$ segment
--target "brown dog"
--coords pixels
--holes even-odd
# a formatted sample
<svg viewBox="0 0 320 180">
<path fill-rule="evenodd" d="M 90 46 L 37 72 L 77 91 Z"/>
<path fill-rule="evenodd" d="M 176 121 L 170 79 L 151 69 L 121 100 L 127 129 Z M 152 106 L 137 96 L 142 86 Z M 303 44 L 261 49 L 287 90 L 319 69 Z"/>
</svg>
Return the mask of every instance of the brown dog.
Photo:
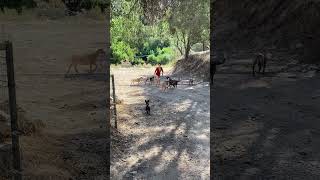
<svg viewBox="0 0 320 180">
<path fill-rule="evenodd" d="M 131 81 L 131 85 L 133 85 L 135 83 L 139 84 L 143 81 L 143 77 L 139 77 L 139 78 L 132 79 Z"/>
<path fill-rule="evenodd" d="M 104 50 L 102 49 L 98 49 L 96 52 L 82 55 L 73 55 L 71 59 L 71 62 L 68 68 L 67 73 L 67 74 L 69 73 L 72 66 L 74 67 L 75 72 L 79 73 L 77 67 L 79 65 L 90 65 L 90 73 L 91 73 L 97 70 L 97 61 L 99 56 L 104 55 L 106 54 Z M 92 71 L 92 65 L 95 65 L 94 71 Z"/>
<path fill-rule="evenodd" d="M 161 86 L 161 90 L 164 91 L 166 91 L 168 87 L 168 83 L 170 82 L 167 81 L 163 81 L 165 82 L 162 82 Z"/>
</svg>

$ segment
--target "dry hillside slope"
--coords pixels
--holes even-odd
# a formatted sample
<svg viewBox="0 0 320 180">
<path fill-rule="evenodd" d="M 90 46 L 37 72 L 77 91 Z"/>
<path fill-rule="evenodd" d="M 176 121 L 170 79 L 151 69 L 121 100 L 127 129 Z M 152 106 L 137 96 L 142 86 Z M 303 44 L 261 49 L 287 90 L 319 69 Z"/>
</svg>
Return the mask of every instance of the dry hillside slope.
<svg viewBox="0 0 320 180">
<path fill-rule="evenodd" d="M 279 1 L 275 0 L 263 1 L 257 1 L 245 0 L 241 1 L 233 0 L 227 0 L 223 1 L 214 1 L 214 29 L 215 42 L 217 47 L 222 48 L 225 46 L 235 49 L 261 49 L 270 48 L 275 50 L 280 48 L 284 48 L 295 54 L 299 55 L 301 60 L 305 62 L 314 62 L 319 61 L 320 54 L 316 47 L 318 47 L 320 43 L 319 33 L 320 21 L 320 1 L 316 0 L 310 0 L 306 1 L 298 0 L 287 0 Z"/>
</svg>

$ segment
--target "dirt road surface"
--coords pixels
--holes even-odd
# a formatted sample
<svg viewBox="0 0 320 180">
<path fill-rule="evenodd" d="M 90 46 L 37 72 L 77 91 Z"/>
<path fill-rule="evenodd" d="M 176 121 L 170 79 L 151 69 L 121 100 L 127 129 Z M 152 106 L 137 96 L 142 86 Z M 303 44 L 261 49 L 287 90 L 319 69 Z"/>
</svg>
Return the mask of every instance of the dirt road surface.
<svg viewBox="0 0 320 180">
<path fill-rule="evenodd" d="M 214 179 L 237 179 L 241 180 L 254 179 L 317 179 L 320 175 L 320 140 L 320 126 L 319 122 L 320 118 L 319 108 L 320 98 L 320 81 L 318 72 L 319 68 L 310 66 L 307 70 L 303 69 L 303 65 L 294 63 L 290 65 L 286 62 L 282 63 L 276 61 L 268 63 L 267 70 L 267 74 L 264 76 L 251 77 L 250 59 L 244 58 L 238 58 L 235 54 L 235 58 L 230 60 L 224 65 L 218 68 L 218 72 L 215 77 L 215 83 L 212 92 L 211 90 L 213 107 L 213 130 L 211 137 L 213 142 L 214 160 Z"/>
<path fill-rule="evenodd" d="M 193 86 L 183 85 L 178 85 L 178 89 L 170 89 L 166 92 L 162 92 L 159 87 L 147 84 L 135 85 L 130 86 L 130 79 L 138 77 L 142 75 L 152 75 L 154 70 L 149 68 L 114 68 L 111 72 L 115 75 L 116 93 L 119 99 L 124 102 L 119 106 L 118 114 L 119 118 L 118 127 L 119 132 L 123 135 L 126 140 L 127 145 L 121 154 L 111 159 L 111 179 L 209 179 L 210 161 L 209 151 L 210 121 L 210 116 L 209 85 L 204 83 Z M 145 99 L 150 99 L 151 115 L 148 117 L 145 113 Z M 117 151 L 114 148 L 112 152 Z"/>
<path fill-rule="evenodd" d="M 21 148 L 24 179 L 55 179 L 59 180 L 66 179 L 105 179 L 107 175 L 105 146 L 107 137 L 105 129 L 106 119 L 105 114 L 106 110 L 105 103 L 105 82 L 95 78 L 89 78 L 87 74 L 89 67 L 83 66 L 78 69 L 84 75 L 69 79 L 64 77 L 68 64 L 68 59 L 73 54 L 80 54 L 105 47 L 105 24 L 101 22 L 95 22 L 83 19 L 83 22 L 73 21 L 49 21 L 16 23 L 12 22 L 2 22 L 5 26 L 5 30 L 11 34 L 13 43 L 17 92 L 17 104 L 25 110 L 27 118 L 42 120 L 46 126 L 42 131 L 34 135 L 21 137 Z"/>
</svg>

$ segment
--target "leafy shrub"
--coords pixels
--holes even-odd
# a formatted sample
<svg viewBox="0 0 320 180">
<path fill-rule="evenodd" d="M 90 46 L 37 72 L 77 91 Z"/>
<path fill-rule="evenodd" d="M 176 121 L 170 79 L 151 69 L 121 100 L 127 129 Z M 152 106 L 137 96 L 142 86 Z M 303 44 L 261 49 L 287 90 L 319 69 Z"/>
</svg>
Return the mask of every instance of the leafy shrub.
<svg viewBox="0 0 320 180">
<path fill-rule="evenodd" d="M 152 54 L 148 56 L 147 59 L 147 63 L 149 63 L 153 65 L 157 64 L 157 59 L 155 55 L 153 54 Z"/>
<path fill-rule="evenodd" d="M 145 63 L 143 59 L 139 58 L 137 59 L 130 60 L 131 64 L 134 65 L 143 65 Z"/>
<path fill-rule="evenodd" d="M 146 41 L 142 46 L 142 48 L 138 48 L 139 54 L 137 55 L 148 55 L 155 54 L 153 55 L 157 56 L 161 49 L 165 48 L 170 46 L 170 42 L 171 41 L 167 40 L 162 41 L 158 39 L 153 39 Z"/>
<path fill-rule="evenodd" d="M 147 62 L 153 65 L 160 63 L 162 64 L 166 64 L 170 62 L 174 57 L 174 52 L 172 48 L 168 47 L 162 49 L 158 49 L 158 50 L 156 54 L 158 55 L 153 54 L 149 55 L 147 59 Z"/>
<path fill-rule="evenodd" d="M 132 48 L 127 44 L 122 41 L 118 41 L 118 42 L 113 43 L 111 47 L 112 51 L 112 55 L 113 61 L 114 64 L 118 64 L 122 62 L 121 61 L 125 60 L 129 60 L 130 61 L 134 60 L 134 55 L 135 57 L 136 50 Z"/>
</svg>

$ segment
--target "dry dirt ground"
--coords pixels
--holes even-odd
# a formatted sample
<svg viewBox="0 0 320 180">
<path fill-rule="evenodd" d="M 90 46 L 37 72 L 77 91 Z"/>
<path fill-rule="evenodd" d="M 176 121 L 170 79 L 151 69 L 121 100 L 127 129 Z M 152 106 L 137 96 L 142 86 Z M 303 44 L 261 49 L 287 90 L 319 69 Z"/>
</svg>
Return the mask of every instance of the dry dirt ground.
<svg viewBox="0 0 320 180">
<path fill-rule="evenodd" d="M 218 180 L 233 179 L 245 180 L 254 179 L 318 179 L 320 176 L 320 126 L 319 122 L 320 118 L 319 106 L 320 102 L 320 90 L 319 67 L 313 66 L 305 67 L 301 69 L 304 65 L 292 63 L 289 65 L 285 62 L 281 64 L 276 61 L 270 62 L 267 68 L 266 76 L 258 76 L 254 79 L 250 73 L 250 60 L 245 57 L 241 58 L 236 55 L 225 64 L 225 65 L 218 67 L 218 72 L 215 77 L 215 82 L 211 93 L 213 113 L 210 115 L 214 118 L 212 122 L 213 130 L 211 135 L 214 154 L 213 160 L 214 178 Z"/>
<path fill-rule="evenodd" d="M 6 32 L 10 32 L 14 48 L 15 74 L 17 90 L 17 104 L 26 111 L 26 115 L 30 119 L 38 119 L 43 121 L 46 127 L 40 132 L 31 136 L 24 136 L 20 138 L 24 179 L 55 179 L 59 180 L 68 179 L 106 179 L 107 174 L 106 161 L 106 139 L 107 135 L 105 130 L 106 118 L 105 94 L 106 88 L 103 78 L 94 77 L 90 78 L 87 74 L 89 67 L 80 67 L 81 75 L 75 75 L 73 79 L 64 77 L 68 64 L 68 58 L 73 54 L 79 54 L 105 47 L 105 22 L 96 22 L 84 19 L 80 21 L 55 21 L 3 22 Z"/>
<path fill-rule="evenodd" d="M 155 68 L 119 68 L 117 67 L 112 69 L 112 73 L 115 75 L 116 93 L 122 104 L 118 105 L 118 129 L 127 145 L 121 149 L 117 149 L 113 146 L 112 153 L 123 151 L 111 159 L 111 179 L 209 179 L 210 163 L 209 149 L 210 123 L 210 114 L 209 87 L 208 83 L 202 83 L 194 86 L 182 85 L 178 85 L 178 89 L 170 89 L 166 92 L 160 91 L 160 88 L 149 84 L 134 85 L 130 86 L 130 79 L 145 75 L 152 75 Z M 150 99 L 151 115 L 149 116 L 145 114 L 145 99 Z M 165 73 L 169 73 L 167 68 L 164 67 Z M 111 141 L 113 144 L 118 142 Z"/>
</svg>

